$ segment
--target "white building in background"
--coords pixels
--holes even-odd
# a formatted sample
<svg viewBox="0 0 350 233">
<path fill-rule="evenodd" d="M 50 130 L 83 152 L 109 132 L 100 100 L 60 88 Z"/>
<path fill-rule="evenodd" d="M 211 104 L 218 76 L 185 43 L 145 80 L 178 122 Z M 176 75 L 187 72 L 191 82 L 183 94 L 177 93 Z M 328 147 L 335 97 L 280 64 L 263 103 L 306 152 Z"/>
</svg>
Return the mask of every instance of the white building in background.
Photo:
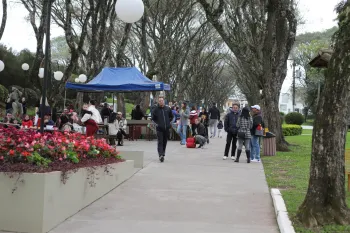
<svg viewBox="0 0 350 233">
<path fill-rule="evenodd" d="M 240 104 L 240 108 L 242 108 L 246 106 L 248 106 L 248 101 L 246 99 L 240 98 L 230 97 L 223 106 L 223 110 L 226 111 L 230 106 L 231 108 L 233 103 L 238 103 Z"/>
<path fill-rule="evenodd" d="M 293 112 L 293 99 L 291 94 L 289 93 L 281 93 L 280 95 L 279 104 L 279 108 L 280 112 L 284 112 L 286 114 Z M 294 112 L 298 112 L 302 114 L 303 114 L 303 112 L 304 104 L 299 101 L 298 98 L 295 98 L 295 105 Z"/>
</svg>

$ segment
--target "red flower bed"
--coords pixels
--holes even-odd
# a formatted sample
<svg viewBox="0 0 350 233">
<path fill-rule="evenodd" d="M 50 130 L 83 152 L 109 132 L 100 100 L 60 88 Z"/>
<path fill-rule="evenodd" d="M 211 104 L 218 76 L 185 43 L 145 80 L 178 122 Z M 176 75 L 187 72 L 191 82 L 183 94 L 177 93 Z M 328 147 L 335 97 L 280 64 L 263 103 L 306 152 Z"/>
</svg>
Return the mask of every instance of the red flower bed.
<svg viewBox="0 0 350 233">
<path fill-rule="evenodd" d="M 60 171 L 65 171 L 83 167 L 88 167 L 93 166 L 104 165 L 123 161 L 114 147 L 109 146 L 104 139 L 96 139 L 77 133 L 70 133 L 52 132 L 41 134 L 33 130 L 19 130 L 10 127 L 8 128 L 0 128 L 0 172 L 37 172 Z"/>
</svg>

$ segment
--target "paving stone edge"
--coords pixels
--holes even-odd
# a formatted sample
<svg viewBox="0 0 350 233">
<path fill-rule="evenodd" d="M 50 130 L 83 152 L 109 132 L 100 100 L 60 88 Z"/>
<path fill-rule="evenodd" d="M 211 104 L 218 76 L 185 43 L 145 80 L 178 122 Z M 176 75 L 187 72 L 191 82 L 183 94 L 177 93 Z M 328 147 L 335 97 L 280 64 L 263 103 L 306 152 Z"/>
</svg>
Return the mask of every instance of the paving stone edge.
<svg viewBox="0 0 350 233">
<path fill-rule="evenodd" d="M 281 233 L 295 233 L 295 231 L 291 221 L 290 220 L 288 216 L 288 213 L 286 208 L 285 203 L 279 189 L 271 189 L 271 194 L 273 201 L 274 207 L 278 225 Z"/>
</svg>

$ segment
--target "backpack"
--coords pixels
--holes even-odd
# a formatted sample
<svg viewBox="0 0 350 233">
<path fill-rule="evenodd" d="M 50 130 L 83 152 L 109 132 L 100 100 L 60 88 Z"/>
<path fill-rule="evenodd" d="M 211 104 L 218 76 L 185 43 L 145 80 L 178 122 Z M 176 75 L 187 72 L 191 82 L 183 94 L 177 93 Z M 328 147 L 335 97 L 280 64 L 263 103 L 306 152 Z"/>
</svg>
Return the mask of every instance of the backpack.
<svg viewBox="0 0 350 233">
<path fill-rule="evenodd" d="M 189 148 L 196 148 L 196 139 L 193 137 L 189 137 L 191 138 L 187 138 L 186 141 L 186 147 Z"/>
</svg>

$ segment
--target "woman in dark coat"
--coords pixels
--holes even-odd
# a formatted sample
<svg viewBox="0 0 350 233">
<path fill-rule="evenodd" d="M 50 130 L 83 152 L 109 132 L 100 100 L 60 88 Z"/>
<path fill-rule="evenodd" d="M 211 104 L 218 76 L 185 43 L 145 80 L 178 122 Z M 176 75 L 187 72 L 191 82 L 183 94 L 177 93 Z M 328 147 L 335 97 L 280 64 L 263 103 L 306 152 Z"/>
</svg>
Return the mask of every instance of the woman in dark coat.
<svg viewBox="0 0 350 233">
<path fill-rule="evenodd" d="M 136 105 L 136 108 L 132 110 L 131 116 L 132 118 L 132 120 L 142 120 L 142 118 L 145 118 L 146 120 L 146 117 L 141 109 L 140 105 Z"/>
<path fill-rule="evenodd" d="M 206 108 L 203 107 L 201 113 L 200 111 L 199 117 L 201 120 L 200 122 L 205 126 L 206 132 L 207 137 L 208 137 L 208 133 L 209 121 L 209 114 L 206 109 Z"/>
</svg>

